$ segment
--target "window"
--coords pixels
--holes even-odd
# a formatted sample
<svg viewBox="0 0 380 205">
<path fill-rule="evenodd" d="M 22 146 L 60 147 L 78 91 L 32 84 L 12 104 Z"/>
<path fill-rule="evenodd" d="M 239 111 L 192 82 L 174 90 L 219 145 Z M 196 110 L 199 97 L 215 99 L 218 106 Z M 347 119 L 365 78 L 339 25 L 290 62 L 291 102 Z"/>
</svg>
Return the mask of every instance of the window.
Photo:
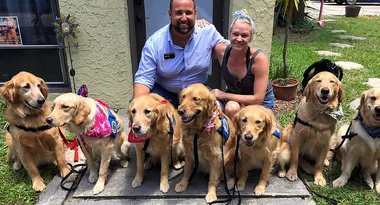
<svg viewBox="0 0 380 205">
<path fill-rule="evenodd" d="M 0 83 L 7 81 L 20 71 L 28 71 L 42 78 L 52 87 L 56 87 L 69 88 L 65 59 L 65 55 L 64 50 L 58 49 L 57 42 L 55 35 L 53 24 L 58 13 L 57 0 L 0 0 L 0 60 L 1 64 L 0 69 Z"/>
</svg>

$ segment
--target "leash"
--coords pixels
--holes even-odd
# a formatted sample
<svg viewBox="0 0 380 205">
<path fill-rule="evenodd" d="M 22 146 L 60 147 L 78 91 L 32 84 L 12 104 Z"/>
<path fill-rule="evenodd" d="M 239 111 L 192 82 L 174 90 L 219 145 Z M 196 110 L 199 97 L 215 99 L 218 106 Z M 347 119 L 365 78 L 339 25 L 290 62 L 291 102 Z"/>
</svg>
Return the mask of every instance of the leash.
<svg viewBox="0 0 380 205">
<path fill-rule="evenodd" d="M 334 152 L 334 155 L 336 151 L 341 148 L 341 147 L 344 143 L 346 139 L 349 139 L 350 140 L 358 134 L 356 133 L 351 133 L 351 131 L 352 121 L 351 121 L 345 135 L 341 136 L 343 140 L 342 141 L 335 149 L 330 149 L 330 151 Z"/>
<path fill-rule="evenodd" d="M 73 166 L 72 164 L 68 163 L 69 167 L 70 167 L 70 171 L 67 175 L 62 178 L 61 183 L 61 188 L 67 191 L 71 191 L 76 189 L 78 187 L 79 183 L 86 172 L 87 170 L 87 165 L 85 164 L 78 164 Z M 66 182 L 66 180 L 74 173 L 78 174 L 74 181 L 72 183 L 70 187 L 66 187 L 65 184 L 70 182 Z M 78 171 L 77 168 L 80 168 Z"/>
<path fill-rule="evenodd" d="M 197 138 L 198 140 L 198 135 L 199 134 L 195 133 L 193 143 L 194 162 L 194 167 L 191 175 L 188 181 L 190 183 L 194 177 L 198 169 L 199 164 L 198 153 L 198 146 L 197 142 L 198 144 Z"/>
<path fill-rule="evenodd" d="M 60 136 L 64 143 L 69 149 L 74 150 L 74 162 L 78 162 L 79 160 L 79 153 L 78 146 L 79 144 L 77 139 L 76 138 L 72 140 L 67 140 L 66 138 L 59 127 L 57 127 L 57 128 L 59 132 Z"/>
<path fill-rule="evenodd" d="M 308 191 L 316 196 L 317 196 L 325 200 L 327 200 L 325 201 L 329 203 L 327 204 L 336 205 L 338 204 L 338 201 L 328 196 L 332 193 L 330 189 L 330 193 L 326 196 L 318 193 L 312 190 L 310 186 L 303 177 L 299 177 L 305 186 Z"/>
</svg>

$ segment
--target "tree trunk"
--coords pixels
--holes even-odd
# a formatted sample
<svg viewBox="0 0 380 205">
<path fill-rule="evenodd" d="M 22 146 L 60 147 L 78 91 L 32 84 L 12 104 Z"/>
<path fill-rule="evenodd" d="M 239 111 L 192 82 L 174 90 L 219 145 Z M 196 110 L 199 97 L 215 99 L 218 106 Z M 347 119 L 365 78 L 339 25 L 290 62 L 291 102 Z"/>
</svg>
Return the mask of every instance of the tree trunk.
<svg viewBox="0 0 380 205">
<path fill-rule="evenodd" d="M 305 15 L 305 0 L 300 0 L 298 4 L 298 11 L 294 5 L 293 10 L 292 21 L 299 21 L 304 19 Z"/>
<path fill-rule="evenodd" d="M 294 4 L 294 0 L 290 0 L 289 3 L 287 11 L 286 29 L 285 40 L 284 38 L 283 56 L 283 72 L 284 70 L 283 74 L 283 78 L 287 79 L 288 77 L 288 71 L 287 54 L 287 48 L 288 44 L 289 30 L 291 29 L 289 29 L 291 21 L 291 19 L 293 11 Z"/>
</svg>

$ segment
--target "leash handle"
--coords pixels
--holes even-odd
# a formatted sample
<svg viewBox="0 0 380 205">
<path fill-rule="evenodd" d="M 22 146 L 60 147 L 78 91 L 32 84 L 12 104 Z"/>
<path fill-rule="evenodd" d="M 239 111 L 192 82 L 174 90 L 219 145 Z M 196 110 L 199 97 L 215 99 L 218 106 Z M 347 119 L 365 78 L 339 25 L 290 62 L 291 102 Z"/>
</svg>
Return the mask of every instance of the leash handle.
<svg viewBox="0 0 380 205">
<path fill-rule="evenodd" d="M 85 173 L 86 173 L 87 169 L 87 165 L 85 164 L 78 164 L 73 166 L 72 164 L 68 163 L 69 167 L 70 167 L 70 171 L 67 175 L 63 177 L 60 184 L 62 189 L 66 190 L 67 191 L 75 190 L 78 186 L 80 181 Z M 70 187 L 65 187 L 66 181 L 73 173 L 77 173 L 78 174 L 74 181 L 72 183 Z M 76 168 L 80 168 L 78 167 L 82 167 L 78 170 L 76 170 Z"/>
</svg>

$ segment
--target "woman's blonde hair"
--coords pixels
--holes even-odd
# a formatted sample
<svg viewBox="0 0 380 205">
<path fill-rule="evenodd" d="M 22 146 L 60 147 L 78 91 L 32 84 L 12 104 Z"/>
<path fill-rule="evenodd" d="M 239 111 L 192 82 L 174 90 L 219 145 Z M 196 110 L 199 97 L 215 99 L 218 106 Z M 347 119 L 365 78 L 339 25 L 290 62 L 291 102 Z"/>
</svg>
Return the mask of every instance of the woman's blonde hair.
<svg viewBox="0 0 380 205">
<path fill-rule="evenodd" d="M 252 29 L 251 34 L 252 32 L 252 34 L 256 32 L 256 26 L 254 20 L 249 16 L 247 11 L 246 9 L 242 9 L 242 10 L 237 11 L 232 15 L 235 16 L 235 17 L 232 22 L 230 26 L 230 33 L 231 31 L 233 26 L 236 22 L 238 20 L 240 21 L 248 24 L 251 25 Z"/>
</svg>

